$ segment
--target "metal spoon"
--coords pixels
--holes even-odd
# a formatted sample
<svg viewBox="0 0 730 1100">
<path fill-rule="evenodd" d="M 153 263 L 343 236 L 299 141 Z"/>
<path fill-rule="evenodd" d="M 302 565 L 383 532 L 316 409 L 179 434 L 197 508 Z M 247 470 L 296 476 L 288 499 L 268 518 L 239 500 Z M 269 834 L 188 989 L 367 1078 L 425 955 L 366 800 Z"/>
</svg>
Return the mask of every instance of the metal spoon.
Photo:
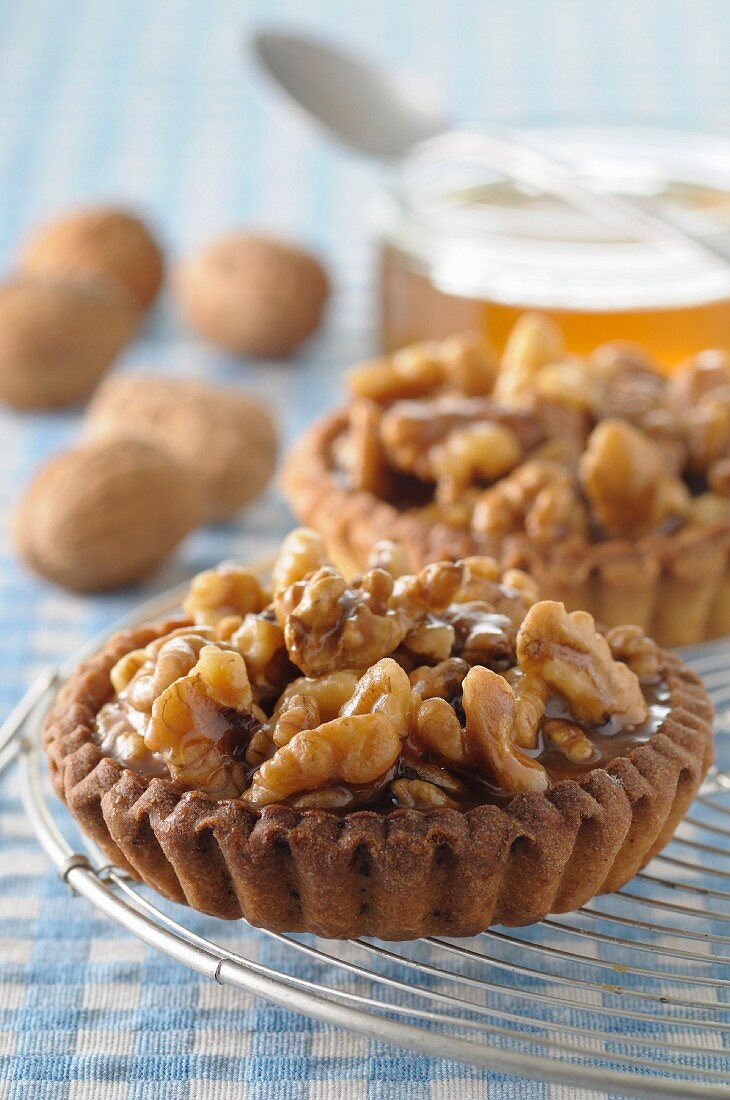
<svg viewBox="0 0 730 1100">
<path fill-rule="evenodd" d="M 361 57 L 317 39 L 292 32 L 265 30 L 254 34 L 251 47 L 261 67 L 301 115 L 314 122 L 335 140 L 357 152 L 384 159 L 402 158 L 413 146 L 450 130 L 452 123 L 442 99 L 432 85 L 409 73 L 389 70 Z M 691 233 L 662 216 L 648 213 L 628 199 L 599 193 L 576 179 L 576 166 L 564 164 L 535 146 L 521 132 L 497 127 L 467 135 L 486 162 L 520 184 L 550 194 L 596 218 L 618 232 L 670 253 L 676 262 L 683 254 L 689 262 L 722 260 L 725 267 L 730 263 L 730 256 L 721 246 Z"/>
</svg>

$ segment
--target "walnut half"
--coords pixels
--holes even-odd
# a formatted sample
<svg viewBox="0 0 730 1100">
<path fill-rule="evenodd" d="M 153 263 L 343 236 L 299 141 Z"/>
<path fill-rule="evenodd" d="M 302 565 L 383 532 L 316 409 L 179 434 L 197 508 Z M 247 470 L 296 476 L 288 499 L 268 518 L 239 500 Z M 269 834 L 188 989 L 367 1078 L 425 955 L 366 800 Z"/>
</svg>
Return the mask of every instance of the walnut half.
<svg viewBox="0 0 730 1100">
<path fill-rule="evenodd" d="M 595 517 L 609 535 L 638 535 L 654 529 L 669 517 L 684 515 L 689 507 L 689 493 L 683 482 L 669 471 L 661 448 L 640 430 L 621 420 L 603 420 L 592 432 L 586 449 L 580 461 L 580 479 Z"/>
<path fill-rule="evenodd" d="M 637 675 L 625 664 L 614 659 L 608 641 L 596 631 L 592 615 L 581 611 L 568 613 L 561 602 L 541 601 L 529 610 L 518 633 L 516 650 L 519 666 L 524 673 L 537 675 L 553 690 L 565 698 L 576 721 L 600 726 L 612 718 L 621 720 L 625 726 L 640 725 L 648 716 L 648 708 Z"/>
</svg>

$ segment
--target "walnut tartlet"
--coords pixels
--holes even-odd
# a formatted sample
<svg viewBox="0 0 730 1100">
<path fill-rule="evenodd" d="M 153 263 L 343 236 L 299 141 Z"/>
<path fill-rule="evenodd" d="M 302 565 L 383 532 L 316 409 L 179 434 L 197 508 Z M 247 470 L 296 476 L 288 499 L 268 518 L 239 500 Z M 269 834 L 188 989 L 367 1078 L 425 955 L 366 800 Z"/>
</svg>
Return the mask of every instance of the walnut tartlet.
<svg viewBox="0 0 730 1100">
<path fill-rule="evenodd" d="M 686 645 L 730 633 L 730 359 L 720 352 L 705 352 L 666 378 L 637 348 L 619 344 L 603 346 L 585 361 L 567 354 L 553 321 L 530 313 L 518 321 L 499 364 L 481 337 L 455 337 L 440 343 L 414 346 L 355 370 L 350 377 L 351 403 L 313 426 L 292 449 L 284 466 L 282 484 L 297 517 L 323 533 L 333 557 L 347 570 L 362 569 L 372 542 L 391 537 L 407 546 L 412 569 L 433 560 L 485 553 L 496 557 L 503 567 L 529 570 L 547 596 L 588 611 L 607 624 L 636 623 L 666 646 Z"/>
<path fill-rule="evenodd" d="M 695 674 L 632 626 L 597 632 L 591 616 L 539 599 L 532 580 L 515 570 L 503 575 L 487 557 L 432 564 L 415 575 L 403 574 L 402 552 L 391 543 L 376 547 L 370 567 L 351 583 L 326 561 L 321 539 L 306 528 L 287 537 L 267 590 L 245 569 L 221 566 L 194 579 L 181 618 L 118 634 L 65 684 L 43 728 L 53 783 L 79 823 L 113 861 L 169 898 L 222 918 L 241 918 L 273 930 L 308 931 L 331 937 L 377 936 L 386 939 L 473 935 L 496 923 L 519 926 L 583 904 L 596 894 L 617 889 L 667 843 L 702 781 L 712 758 L 712 708 Z"/>
</svg>

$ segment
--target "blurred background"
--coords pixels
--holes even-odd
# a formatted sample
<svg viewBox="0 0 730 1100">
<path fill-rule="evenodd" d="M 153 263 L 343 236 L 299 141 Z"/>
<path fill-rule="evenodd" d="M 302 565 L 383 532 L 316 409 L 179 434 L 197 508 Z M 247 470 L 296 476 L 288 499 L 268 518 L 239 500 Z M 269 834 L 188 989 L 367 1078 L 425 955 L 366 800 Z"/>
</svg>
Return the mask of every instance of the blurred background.
<svg viewBox="0 0 730 1100">
<path fill-rule="evenodd" d="M 171 262 L 235 227 L 275 232 L 311 248 L 326 261 L 334 288 L 323 328 L 290 362 L 239 361 L 196 339 L 180 322 L 166 292 L 116 369 L 154 368 L 159 373 L 244 384 L 270 404 L 286 442 L 339 395 L 344 367 L 375 352 L 374 212 L 379 167 L 333 146 L 282 111 L 245 51 L 247 35 L 262 24 L 288 24 L 356 47 L 388 63 L 420 71 L 443 90 L 456 118 L 528 126 L 604 124 L 662 126 L 730 137 L 730 4 L 725 0 L 425 0 L 215 0 L 0 0 L 0 263 L 10 271 L 17 241 L 39 221 L 85 203 L 113 201 L 139 209 L 155 227 Z M 6 713 L 44 663 L 62 658 L 149 592 L 162 589 L 220 558 L 261 553 L 292 521 L 274 487 L 232 523 L 203 528 L 188 539 L 179 553 L 146 586 L 89 599 L 67 593 L 31 576 L 14 558 L 10 537 L 12 509 L 35 467 L 75 436 L 79 412 L 17 413 L 0 409 L 0 714 Z M 0 826 L 16 839 L 25 867 L 7 876 L 0 934 L 13 937 L 22 911 L 35 917 L 62 894 L 33 845 L 8 779 L 0 787 Z"/>
</svg>

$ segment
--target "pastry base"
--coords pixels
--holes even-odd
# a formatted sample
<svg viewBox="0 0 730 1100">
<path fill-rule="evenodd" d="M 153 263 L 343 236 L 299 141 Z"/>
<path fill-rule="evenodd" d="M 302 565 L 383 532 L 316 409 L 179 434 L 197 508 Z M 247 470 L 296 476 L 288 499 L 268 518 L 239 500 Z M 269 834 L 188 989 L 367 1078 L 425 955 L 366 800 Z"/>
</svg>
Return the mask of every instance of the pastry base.
<svg viewBox="0 0 730 1100">
<path fill-rule="evenodd" d="M 668 842 L 696 793 L 712 761 L 712 706 L 697 676 L 672 654 L 662 655 L 671 711 L 651 740 L 576 781 L 560 781 L 544 794 L 517 795 L 506 808 L 487 805 L 470 810 L 394 810 L 386 815 L 364 810 L 345 815 L 273 805 L 256 812 L 240 800 L 216 801 L 199 792 L 184 792 L 169 780 L 143 778 L 102 753 L 94 738 L 95 715 L 112 694 L 109 672 L 120 656 L 168 632 L 169 622 L 115 635 L 98 655 L 79 668 L 60 693 L 44 725 L 44 741 L 54 786 L 83 830 L 102 848 L 110 860 L 170 899 L 223 919 L 239 919 L 275 931 L 304 931 L 335 938 L 370 936 L 400 941 L 429 935 L 472 936 L 494 924 L 523 925 L 578 907 L 597 894 L 619 889 Z"/>
</svg>

